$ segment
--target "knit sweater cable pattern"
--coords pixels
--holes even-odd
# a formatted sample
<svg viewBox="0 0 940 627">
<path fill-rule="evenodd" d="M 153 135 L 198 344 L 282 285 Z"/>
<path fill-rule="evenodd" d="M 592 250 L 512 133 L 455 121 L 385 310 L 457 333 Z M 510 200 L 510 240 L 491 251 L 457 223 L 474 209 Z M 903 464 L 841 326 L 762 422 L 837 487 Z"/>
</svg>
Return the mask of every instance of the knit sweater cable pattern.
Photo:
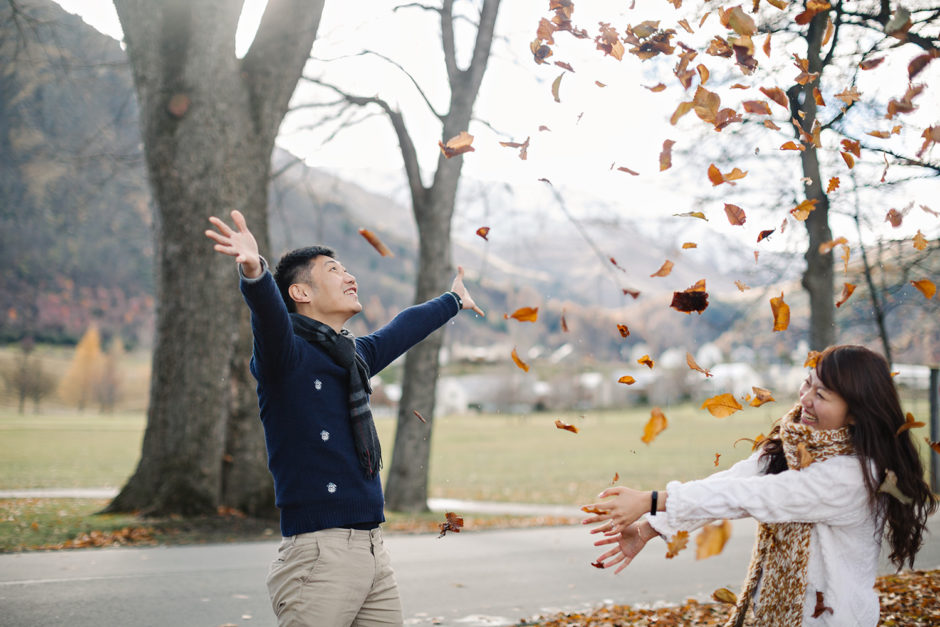
<svg viewBox="0 0 940 627">
<path fill-rule="evenodd" d="M 802 625 L 816 627 L 874 627 L 878 624 L 879 604 L 874 585 L 880 552 L 883 523 L 871 508 L 859 459 L 853 455 L 842 455 L 814 463 L 800 471 L 788 470 L 778 474 L 763 474 L 763 465 L 757 452 L 729 469 L 699 480 L 682 483 L 674 481 L 667 484 L 668 497 L 665 515 L 646 516 L 653 528 L 669 540 L 679 530 L 693 531 L 715 520 L 751 517 L 765 523 L 794 522 L 814 523 L 810 540 Z M 824 593 L 825 605 L 833 609 L 813 618 L 817 590 Z M 753 600 L 754 608 L 760 608 L 760 589 L 759 585 Z"/>
<path fill-rule="evenodd" d="M 348 372 L 336 363 L 322 350 L 293 333 L 287 309 L 270 272 L 266 270 L 256 280 L 241 276 L 240 289 L 251 311 L 251 323 L 254 339 L 250 368 L 256 380 L 260 414 L 264 429 L 269 469 L 274 479 L 276 503 L 281 515 L 281 532 L 284 537 L 340 526 L 384 521 L 384 499 L 379 476 L 367 477 L 357 459 L 348 410 Z M 385 326 L 371 334 L 356 338 L 356 348 L 373 376 L 458 313 L 456 298 L 446 293 L 440 297 L 404 310 Z"/>
</svg>

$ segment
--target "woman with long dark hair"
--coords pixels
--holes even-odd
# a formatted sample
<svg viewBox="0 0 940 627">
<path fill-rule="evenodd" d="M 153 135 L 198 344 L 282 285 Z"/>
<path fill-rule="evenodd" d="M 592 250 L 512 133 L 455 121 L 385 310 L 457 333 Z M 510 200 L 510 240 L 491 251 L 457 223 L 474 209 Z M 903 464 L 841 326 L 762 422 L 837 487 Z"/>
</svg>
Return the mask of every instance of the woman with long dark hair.
<svg viewBox="0 0 940 627">
<path fill-rule="evenodd" d="M 649 540 L 659 534 L 668 540 L 680 530 L 691 531 L 713 520 L 754 517 L 760 524 L 749 571 L 727 626 L 743 626 L 750 606 L 758 624 L 765 627 L 803 625 L 876 626 L 880 611 L 874 586 L 882 540 L 887 542 L 891 559 L 899 569 L 906 563 L 913 567 L 914 558 L 923 543 L 927 517 L 937 508 L 937 498 L 925 483 L 923 467 L 911 438 L 887 362 L 881 356 L 862 346 L 833 346 L 822 352 L 800 389 L 800 402 L 778 422 L 757 452 L 729 469 L 698 481 L 669 483 L 664 491 L 641 491 L 619 486 L 603 491 L 599 498 L 614 497 L 591 506 L 598 513 L 583 523 L 605 523 L 591 531 L 607 536 L 595 545 L 615 544 L 597 560 L 602 566 L 624 569 Z"/>
</svg>

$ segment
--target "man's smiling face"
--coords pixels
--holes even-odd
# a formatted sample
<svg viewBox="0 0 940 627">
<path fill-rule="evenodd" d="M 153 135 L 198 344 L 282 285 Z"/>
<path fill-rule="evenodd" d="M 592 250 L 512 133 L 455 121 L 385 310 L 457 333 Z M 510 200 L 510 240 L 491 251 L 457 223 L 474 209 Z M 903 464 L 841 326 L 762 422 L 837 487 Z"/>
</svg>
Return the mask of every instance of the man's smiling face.
<svg viewBox="0 0 940 627">
<path fill-rule="evenodd" d="M 332 257 L 322 255 L 314 258 L 309 271 L 309 284 L 312 289 L 309 314 L 313 318 L 332 326 L 338 322 L 340 327 L 351 317 L 363 309 L 358 297 L 358 289 L 355 277 L 349 273 L 341 263 Z"/>
</svg>

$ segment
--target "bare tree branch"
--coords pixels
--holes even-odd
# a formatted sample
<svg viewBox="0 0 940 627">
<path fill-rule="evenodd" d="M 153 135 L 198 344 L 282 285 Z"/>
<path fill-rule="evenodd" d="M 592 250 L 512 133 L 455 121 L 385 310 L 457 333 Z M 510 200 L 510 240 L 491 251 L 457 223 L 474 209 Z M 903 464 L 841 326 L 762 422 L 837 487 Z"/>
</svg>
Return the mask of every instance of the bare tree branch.
<svg viewBox="0 0 940 627">
<path fill-rule="evenodd" d="M 424 91 L 413 75 L 397 62 L 382 54 L 371 50 L 365 50 L 358 55 L 373 55 L 378 57 L 393 65 L 401 71 L 409 79 L 424 101 L 430 111 L 439 121 L 443 122 L 444 118 L 443 114 L 439 113 L 432 104 Z"/>
</svg>

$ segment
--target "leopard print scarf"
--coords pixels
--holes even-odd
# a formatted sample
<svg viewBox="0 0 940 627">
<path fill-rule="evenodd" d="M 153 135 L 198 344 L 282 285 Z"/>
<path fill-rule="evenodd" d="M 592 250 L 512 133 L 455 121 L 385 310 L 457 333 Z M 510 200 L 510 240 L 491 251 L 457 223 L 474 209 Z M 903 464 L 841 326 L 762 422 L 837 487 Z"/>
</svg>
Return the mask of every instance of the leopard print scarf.
<svg viewBox="0 0 940 627">
<path fill-rule="evenodd" d="M 759 614 L 756 622 L 763 627 L 789 627 L 802 624 L 810 539 L 813 523 L 788 522 L 784 523 L 761 523 L 746 578 L 736 606 L 725 627 L 740 627 L 744 625 L 748 606 L 759 583 L 761 588 Z M 849 427 L 832 430 L 817 430 L 801 423 L 801 408 L 798 404 L 780 420 L 771 433 L 771 437 L 780 436 L 789 470 L 799 470 L 814 462 L 841 455 L 854 453 Z"/>
</svg>

